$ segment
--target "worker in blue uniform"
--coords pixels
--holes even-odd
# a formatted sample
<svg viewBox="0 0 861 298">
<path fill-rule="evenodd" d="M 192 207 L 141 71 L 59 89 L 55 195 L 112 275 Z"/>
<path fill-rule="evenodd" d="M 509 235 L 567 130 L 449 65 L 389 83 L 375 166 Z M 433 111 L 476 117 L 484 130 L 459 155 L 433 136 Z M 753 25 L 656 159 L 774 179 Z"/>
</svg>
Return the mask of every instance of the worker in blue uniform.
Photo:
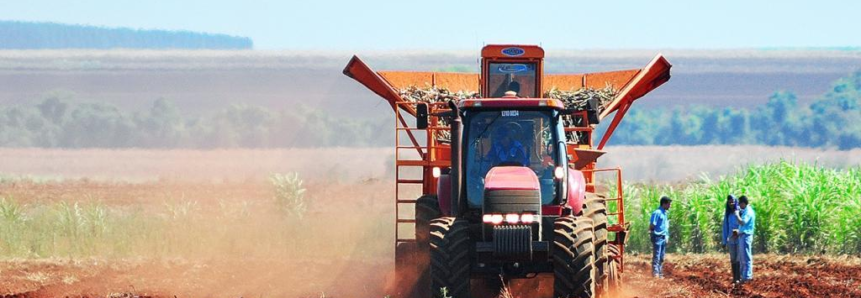
<svg viewBox="0 0 861 298">
<path fill-rule="evenodd" d="M 726 201 L 722 226 L 721 244 L 729 252 L 732 276 L 732 282 L 735 283 L 740 281 L 740 266 L 738 256 L 738 232 L 739 226 L 738 221 L 735 217 L 735 213 L 738 209 L 738 203 L 736 197 L 732 195 L 728 195 Z"/>
<path fill-rule="evenodd" d="M 660 207 L 653 212 L 650 219 L 650 224 L 649 228 L 651 241 L 653 245 L 653 255 L 652 262 L 653 276 L 656 278 L 663 278 L 662 268 L 665 256 L 666 248 L 669 241 L 669 225 L 668 212 L 670 208 L 672 200 L 668 196 L 663 196 L 660 200 Z"/>
<path fill-rule="evenodd" d="M 752 251 L 753 237 L 755 229 L 755 212 L 753 208 L 749 203 L 749 199 L 745 196 L 741 196 L 739 199 L 739 210 L 735 211 L 735 216 L 739 226 L 738 249 L 738 255 L 740 266 L 740 274 L 741 276 L 740 283 L 746 283 L 753 279 L 753 255 Z"/>
</svg>

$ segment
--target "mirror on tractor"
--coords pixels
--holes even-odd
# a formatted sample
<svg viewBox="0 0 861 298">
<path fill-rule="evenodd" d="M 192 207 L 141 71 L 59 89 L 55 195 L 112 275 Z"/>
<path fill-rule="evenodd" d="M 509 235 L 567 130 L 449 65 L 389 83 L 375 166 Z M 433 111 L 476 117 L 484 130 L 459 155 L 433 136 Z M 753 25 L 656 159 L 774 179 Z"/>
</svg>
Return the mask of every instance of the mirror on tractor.
<svg viewBox="0 0 861 298">
<path fill-rule="evenodd" d="M 416 128 L 421 129 L 427 129 L 428 127 L 428 121 L 429 117 L 428 112 L 428 105 L 425 103 L 419 103 L 416 107 Z"/>
</svg>

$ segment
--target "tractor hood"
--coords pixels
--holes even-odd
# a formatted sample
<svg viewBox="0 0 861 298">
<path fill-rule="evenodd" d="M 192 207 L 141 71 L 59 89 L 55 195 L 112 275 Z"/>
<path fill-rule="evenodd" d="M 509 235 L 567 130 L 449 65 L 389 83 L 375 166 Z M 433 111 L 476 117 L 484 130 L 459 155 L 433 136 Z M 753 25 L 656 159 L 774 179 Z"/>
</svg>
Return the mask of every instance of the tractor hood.
<svg viewBox="0 0 861 298">
<path fill-rule="evenodd" d="M 491 169 L 487 174 L 485 180 L 485 190 L 540 190 L 540 184 L 538 178 L 532 170 L 526 167 L 514 166 L 499 166 Z"/>
<path fill-rule="evenodd" d="M 527 213 L 536 215 L 540 215 L 542 203 L 541 199 L 540 184 L 536 174 L 530 169 L 526 167 L 516 166 L 501 166 L 492 168 L 486 175 L 484 189 L 483 214 L 522 214 Z"/>
</svg>

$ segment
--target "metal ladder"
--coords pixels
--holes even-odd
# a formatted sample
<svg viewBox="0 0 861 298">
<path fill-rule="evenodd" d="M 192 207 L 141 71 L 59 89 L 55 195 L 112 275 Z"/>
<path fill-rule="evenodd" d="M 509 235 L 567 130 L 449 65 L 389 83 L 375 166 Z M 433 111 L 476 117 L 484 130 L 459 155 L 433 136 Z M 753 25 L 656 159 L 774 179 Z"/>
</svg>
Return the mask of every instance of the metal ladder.
<svg viewBox="0 0 861 298">
<path fill-rule="evenodd" d="M 408 125 L 401 113 L 405 110 L 410 110 L 416 104 L 411 102 L 396 103 L 395 112 L 395 180 L 395 249 L 399 243 L 416 242 L 414 232 L 409 235 L 402 235 L 402 227 L 406 232 L 415 230 L 405 228 L 410 225 L 414 226 L 416 222 L 414 214 L 402 215 L 401 210 L 412 205 L 414 210 L 417 197 L 426 193 L 432 193 L 432 190 L 425 189 L 428 185 L 424 179 L 425 172 L 434 167 L 446 167 L 450 164 L 446 161 L 431 161 L 432 151 L 437 153 L 437 147 L 429 146 L 436 143 L 432 135 L 438 131 L 448 130 L 447 127 L 436 126 L 436 120 L 432 120 L 430 126 L 426 129 L 421 129 Z M 414 194 L 400 194 L 403 187 L 421 185 L 424 193 Z M 412 175 L 418 174 L 420 177 L 402 177 L 403 172 L 408 169 L 414 169 Z M 409 156 L 403 154 L 402 150 L 411 151 Z M 402 132 L 406 134 L 409 138 L 402 138 Z M 417 133 L 424 137 L 416 137 Z"/>
</svg>

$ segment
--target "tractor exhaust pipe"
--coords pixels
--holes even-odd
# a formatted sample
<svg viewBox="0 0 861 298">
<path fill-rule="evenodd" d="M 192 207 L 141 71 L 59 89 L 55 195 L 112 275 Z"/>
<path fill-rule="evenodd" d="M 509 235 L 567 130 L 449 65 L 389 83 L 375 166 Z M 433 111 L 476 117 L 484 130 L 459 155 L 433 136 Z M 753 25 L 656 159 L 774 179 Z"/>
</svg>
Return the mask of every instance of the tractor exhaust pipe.
<svg viewBox="0 0 861 298">
<path fill-rule="evenodd" d="M 455 101 L 449 101 L 449 106 L 453 114 L 451 125 L 451 169 L 450 173 L 451 189 L 451 212 L 452 216 L 459 216 L 462 203 L 461 197 L 462 181 L 463 181 L 461 168 L 462 162 L 461 146 L 462 134 L 462 120 L 460 116 L 459 109 Z"/>
</svg>

